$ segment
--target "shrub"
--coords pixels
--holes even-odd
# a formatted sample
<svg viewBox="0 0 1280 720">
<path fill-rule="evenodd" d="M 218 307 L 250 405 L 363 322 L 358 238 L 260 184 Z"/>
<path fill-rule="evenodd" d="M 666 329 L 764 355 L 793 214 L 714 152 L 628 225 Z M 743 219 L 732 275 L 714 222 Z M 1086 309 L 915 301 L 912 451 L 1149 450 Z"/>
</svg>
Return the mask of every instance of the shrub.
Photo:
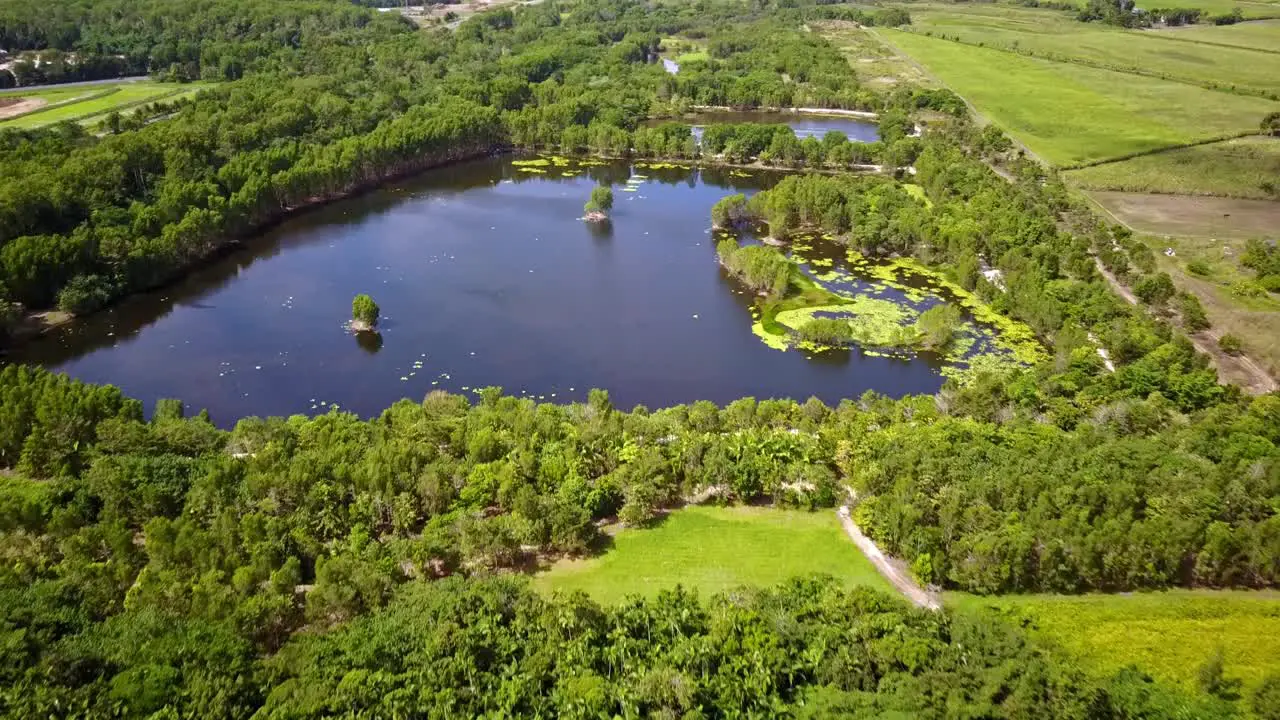
<svg viewBox="0 0 1280 720">
<path fill-rule="evenodd" d="M 61 310 L 77 315 L 83 315 L 91 313 L 102 308 L 111 300 L 113 293 L 113 286 L 108 279 L 95 275 L 74 277 L 58 294 L 58 306 Z"/>
<path fill-rule="evenodd" d="M 353 299 L 352 308 L 352 319 L 357 322 L 361 323 L 369 328 L 376 326 L 380 313 L 380 308 L 368 294 L 359 294 Z"/>
<path fill-rule="evenodd" d="M 1238 337 L 1229 333 L 1221 336 L 1218 341 L 1219 348 L 1225 352 L 1232 355 L 1239 355 L 1242 351 L 1242 342 Z"/>
<path fill-rule="evenodd" d="M 1187 271 L 1194 275 L 1205 277 L 1209 276 L 1212 271 L 1210 267 L 1205 261 L 1197 259 L 1186 264 Z"/>
</svg>

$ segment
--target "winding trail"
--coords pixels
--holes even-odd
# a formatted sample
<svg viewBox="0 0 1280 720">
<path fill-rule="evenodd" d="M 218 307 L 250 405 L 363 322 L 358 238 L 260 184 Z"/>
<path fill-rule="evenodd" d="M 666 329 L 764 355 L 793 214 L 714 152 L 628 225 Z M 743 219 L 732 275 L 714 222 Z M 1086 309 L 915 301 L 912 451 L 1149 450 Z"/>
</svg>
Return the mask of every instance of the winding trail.
<svg viewBox="0 0 1280 720">
<path fill-rule="evenodd" d="M 905 569 L 900 562 L 884 554 L 872 540 L 862 533 L 852 519 L 849 504 L 838 508 L 837 514 L 845 531 L 864 555 L 893 586 L 914 605 L 933 611 L 940 611 L 941 605 L 936 594 L 918 585 Z"/>
<path fill-rule="evenodd" d="M 1194 334 L 1184 331 L 1184 335 L 1188 338 L 1196 349 L 1210 357 L 1220 372 L 1228 370 L 1247 379 L 1247 383 L 1242 383 L 1243 389 L 1252 394 L 1259 395 L 1275 391 L 1280 387 L 1272 376 L 1252 359 L 1245 355 L 1229 355 L 1216 346 L 1219 335 L 1212 331 Z M 1104 267 L 1100 259 L 1095 257 L 1095 264 L 1099 272 L 1106 280 L 1113 290 L 1130 304 L 1139 305 L 1138 300 L 1131 290 L 1119 281 L 1117 277 Z"/>
</svg>

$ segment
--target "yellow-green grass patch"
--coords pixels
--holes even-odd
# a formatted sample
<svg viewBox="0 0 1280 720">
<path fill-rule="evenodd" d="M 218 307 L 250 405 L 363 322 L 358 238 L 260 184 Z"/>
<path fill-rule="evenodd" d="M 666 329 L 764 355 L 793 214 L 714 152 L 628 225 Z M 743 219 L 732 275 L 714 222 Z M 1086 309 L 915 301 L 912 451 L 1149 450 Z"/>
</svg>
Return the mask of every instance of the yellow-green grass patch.
<svg viewBox="0 0 1280 720">
<path fill-rule="evenodd" d="M 891 587 L 845 535 L 833 510 L 810 512 L 769 508 L 692 506 L 671 513 L 655 528 L 622 530 L 615 535 L 613 547 L 600 556 L 579 560 L 563 560 L 534 578 L 535 587 L 544 592 L 582 590 L 601 603 L 615 603 L 630 595 L 650 596 L 680 584 L 705 596 L 742 585 L 773 585 L 798 575 L 829 574 L 850 586 L 863 585 L 890 592 Z"/>
<path fill-rule="evenodd" d="M 1032 632 L 1078 660 L 1086 671 L 1103 678 L 1131 664 L 1159 679 L 1194 691 L 1198 667 L 1221 647 L 1224 656 L 1226 677 L 1240 679 L 1247 690 L 1258 683 L 1267 673 L 1280 671 L 1280 592 L 1175 590 L 1162 592 L 1109 595 L 1058 596 L 1050 595 L 979 597 L 962 594 L 947 594 L 946 603 L 951 606 L 993 608 L 1031 623 Z"/>
<path fill-rule="evenodd" d="M 1280 104 L 1265 99 L 1212 91 L 1183 83 L 1136 76 L 1067 63 L 1058 63 L 897 30 L 880 30 L 885 37 L 929 68 L 935 75 L 1039 155 L 1058 166 L 1084 163 L 1256 129 L 1262 117 Z"/>
</svg>

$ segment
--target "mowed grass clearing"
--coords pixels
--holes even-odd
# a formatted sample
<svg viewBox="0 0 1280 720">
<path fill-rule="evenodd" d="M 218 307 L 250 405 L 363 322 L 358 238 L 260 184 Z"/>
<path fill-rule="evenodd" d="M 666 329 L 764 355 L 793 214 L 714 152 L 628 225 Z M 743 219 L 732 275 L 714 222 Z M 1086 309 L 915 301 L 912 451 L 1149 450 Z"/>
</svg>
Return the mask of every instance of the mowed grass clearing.
<svg viewBox="0 0 1280 720">
<path fill-rule="evenodd" d="M 1055 165 L 1069 166 L 1256 129 L 1263 116 L 1280 105 L 1264 99 L 1212 91 L 1182 83 L 1141 77 L 1067 63 L 1052 62 L 987 48 L 976 47 L 902 31 L 884 29 L 877 32 L 924 65 L 941 80 L 1027 146 L 1033 152 Z"/>
<path fill-rule="evenodd" d="M 1203 195 L 1280 200 L 1280 138 L 1256 136 L 1184 148 L 1068 171 L 1065 175 L 1070 182 L 1086 189 Z"/>
<path fill-rule="evenodd" d="M 1270 672 L 1280 671 L 1280 592 L 1174 590 L 1163 592 L 1116 595 L 979 597 L 962 594 L 947 594 L 948 606 L 970 608 L 992 608 L 1030 622 L 1034 632 L 1079 660 L 1085 670 L 1103 678 L 1131 664 L 1159 679 L 1195 691 L 1197 670 L 1219 647 L 1224 654 L 1225 676 L 1242 680 L 1247 691 Z"/>
<path fill-rule="evenodd" d="M 1057 61 L 1072 62 L 1221 88 L 1239 88 L 1280 97 L 1280 54 L 1242 47 L 1171 42 L 1166 38 L 1175 36 L 1141 30 L 1126 30 L 1099 23 L 1078 23 L 1071 14 L 1053 10 L 1017 8 L 1004 5 L 978 4 L 967 6 L 925 6 L 911 9 L 914 32 L 928 32 L 956 41 L 1022 53 Z"/>
<path fill-rule="evenodd" d="M 583 591 L 601 603 L 612 604 L 630 595 L 651 596 L 680 584 L 705 596 L 742 585 L 774 585 L 795 576 L 826 572 L 849 585 L 864 585 L 892 593 L 892 589 L 844 533 L 833 510 L 809 512 L 768 508 L 691 506 L 671 513 L 656 528 L 621 530 L 614 538 L 614 546 L 599 557 L 560 561 L 533 580 L 540 591 Z"/>
<path fill-rule="evenodd" d="M 139 105 L 160 100 L 172 100 L 182 96 L 193 94 L 210 85 L 199 83 L 181 84 L 138 81 L 64 88 L 41 88 L 26 92 L 5 95 L 7 97 L 40 98 L 48 100 L 48 104 L 41 110 L 0 121 L 0 128 L 34 128 L 69 120 L 78 121 L 98 118 L 116 109 L 124 112 Z M 58 107 L 48 107 L 61 103 Z"/>
</svg>

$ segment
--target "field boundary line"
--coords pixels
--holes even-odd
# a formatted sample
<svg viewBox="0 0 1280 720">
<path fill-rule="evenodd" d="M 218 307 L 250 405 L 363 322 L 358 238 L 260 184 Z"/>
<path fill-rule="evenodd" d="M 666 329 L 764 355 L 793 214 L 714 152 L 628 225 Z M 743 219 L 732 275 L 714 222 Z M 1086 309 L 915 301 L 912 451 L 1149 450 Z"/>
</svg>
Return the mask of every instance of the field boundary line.
<svg viewBox="0 0 1280 720">
<path fill-rule="evenodd" d="M 1126 161 L 1142 157 L 1180 150 L 1195 147 L 1217 144 L 1250 137 L 1268 137 L 1255 129 L 1231 134 L 1226 134 L 1200 140 L 1138 151 L 1108 158 L 1085 162 L 1059 166 L 1060 170 L 1064 171 L 1079 170 Z"/>
<path fill-rule="evenodd" d="M 1168 32 L 1158 32 L 1136 31 L 1135 34 L 1156 38 L 1161 40 L 1240 50 L 1280 55 L 1280 50 L 1270 49 L 1188 38 L 1175 37 L 1176 31 Z M 1268 20 L 1280 19 L 1280 14 L 1272 18 L 1264 18 Z"/>
</svg>

